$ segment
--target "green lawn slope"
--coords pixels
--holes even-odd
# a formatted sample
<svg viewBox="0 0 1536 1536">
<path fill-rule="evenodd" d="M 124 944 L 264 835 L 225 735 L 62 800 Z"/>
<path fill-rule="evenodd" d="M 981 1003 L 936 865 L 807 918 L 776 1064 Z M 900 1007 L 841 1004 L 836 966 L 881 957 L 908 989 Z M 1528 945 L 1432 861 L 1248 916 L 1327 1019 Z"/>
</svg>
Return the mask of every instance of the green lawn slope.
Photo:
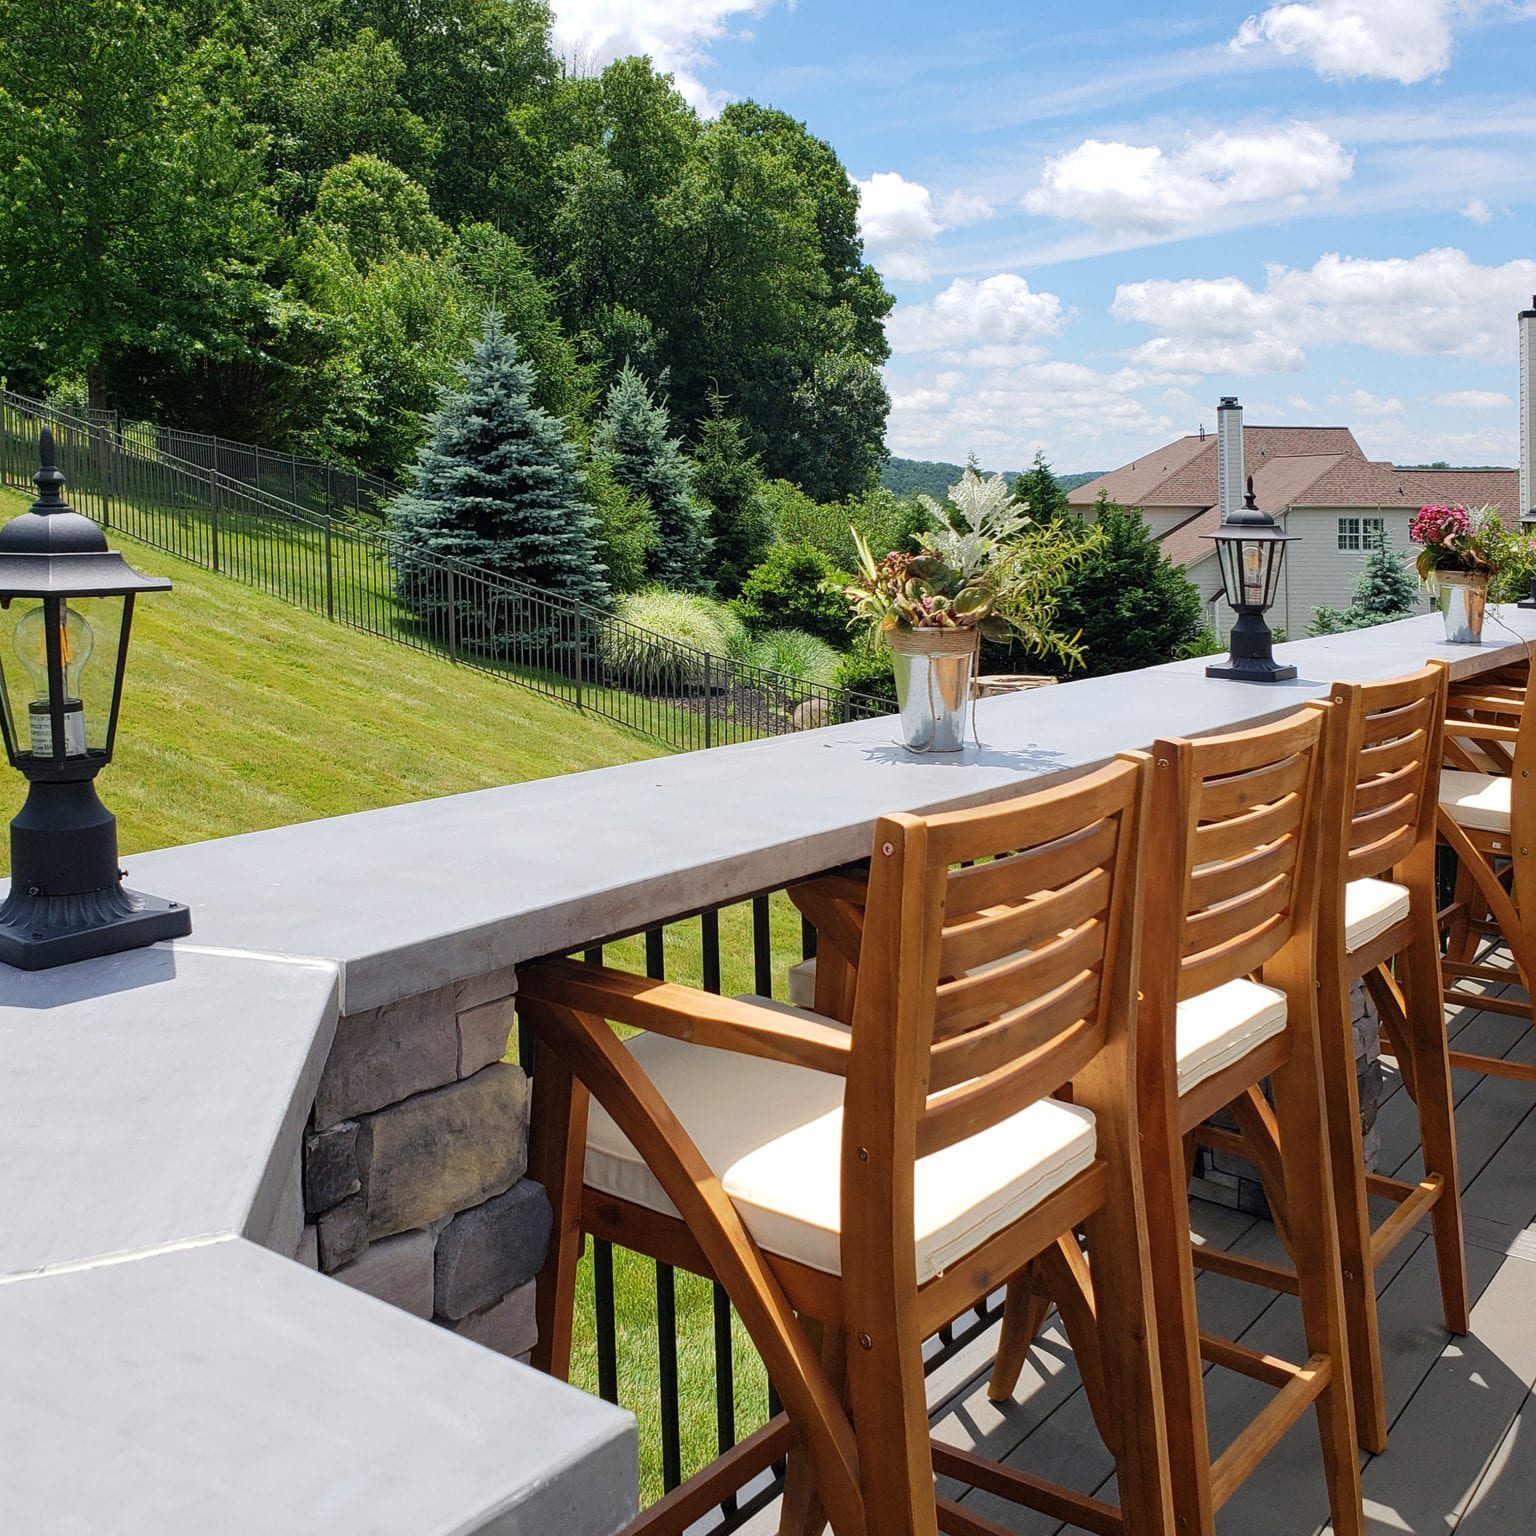
<svg viewBox="0 0 1536 1536">
<path fill-rule="evenodd" d="M 133 852 L 661 755 L 666 750 L 648 739 L 526 690 L 337 624 L 114 533 L 113 541 L 142 572 L 171 577 L 173 591 L 144 598 L 137 604 L 117 753 L 97 785 L 118 819 L 121 851 Z M 20 775 L 8 774 L 1 809 L 7 822 L 25 795 Z M 0 490 L 0 523 L 26 509 L 28 497 Z M 6 840 L 0 837 L 0 866 L 9 867 Z"/>
</svg>

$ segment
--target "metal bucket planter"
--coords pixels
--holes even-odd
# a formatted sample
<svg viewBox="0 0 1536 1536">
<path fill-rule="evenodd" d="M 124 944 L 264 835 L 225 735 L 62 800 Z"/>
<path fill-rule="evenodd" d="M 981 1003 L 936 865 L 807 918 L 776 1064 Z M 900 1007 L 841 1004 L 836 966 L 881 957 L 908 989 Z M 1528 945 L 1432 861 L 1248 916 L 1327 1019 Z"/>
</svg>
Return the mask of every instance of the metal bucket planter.
<svg viewBox="0 0 1536 1536">
<path fill-rule="evenodd" d="M 886 632 L 886 642 L 892 658 L 904 746 L 917 753 L 962 751 L 967 733 L 967 711 L 971 708 L 973 679 L 976 671 L 978 638 L 974 629 L 922 629 Z"/>
<path fill-rule="evenodd" d="M 1477 644 L 1481 642 L 1489 580 L 1486 574 L 1449 571 L 1436 571 L 1434 579 L 1447 642 Z"/>
</svg>

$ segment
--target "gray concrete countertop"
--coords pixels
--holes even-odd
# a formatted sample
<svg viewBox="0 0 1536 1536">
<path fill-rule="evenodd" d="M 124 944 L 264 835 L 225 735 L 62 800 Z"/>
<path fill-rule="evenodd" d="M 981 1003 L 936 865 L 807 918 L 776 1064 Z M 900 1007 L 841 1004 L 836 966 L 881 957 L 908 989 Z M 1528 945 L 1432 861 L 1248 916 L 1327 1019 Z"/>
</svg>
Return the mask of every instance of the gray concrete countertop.
<svg viewBox="0 0 1536 1536">
<path fill-rule="evenodd" d="M 633 1513 L 633 1424 L 607 1405 L 248 1242 L 227 1239 L 0 1286 L 0 1505 L 5 1529 L 23 1536 L 291 1536 L 306 1532 L 351 1532 L 363 1536 L 556 1536 L 617 1530 Z"/>
<path fill-rule="evenodd" d="M 191 903 L 196 941 L 333 960 L 341 969 L 344 1012 L 360 1011 L 453 980 L 654 923 L 708 902 L 730 901 L 865 854 L 878 815 L 979 803 L 1035 787 L 1166 735 L 1196 735 L 1258 722 L 1323 693 L 1334 679 L 1370 680 L 1445 657 L 1462 676 L 1522 657 L 1536 636 L 1536 613 L 1507 606 L 1490 615 L 1482 647 L 1447 646 L 1436 614 L 1278 648 L 1302 673 L 1295 683 L 1266 686 L 1206 679 L 1204 660 L 986 700 L 977 709 L 981 747 L 946 756 L 914 756 L 896 744 L 893 720 L 883 719 L 429 801 L 142 855 L 131 861 L 133 880 L 145 889 Z"/>
<path fill-rule="evenodd" d="M 297 1157 L 303 1128 L 337 1019 L 335 967 L 158 946 L 29 975 L 0 966 L 0 1162 L 7 1190 L 28 1198 L 7 1198 L 0 1226 L 0 1275 L 17 1275 L 215 1234 L 235 1233 L 265 1240 Z"/>
</svg>

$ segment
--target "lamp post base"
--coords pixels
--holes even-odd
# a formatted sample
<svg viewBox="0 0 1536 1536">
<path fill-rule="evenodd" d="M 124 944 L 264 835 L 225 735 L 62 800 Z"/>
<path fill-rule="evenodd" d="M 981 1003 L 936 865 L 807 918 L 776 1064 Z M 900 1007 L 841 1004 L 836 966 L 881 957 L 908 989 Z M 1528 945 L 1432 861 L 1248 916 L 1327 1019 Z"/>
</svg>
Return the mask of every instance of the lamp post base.
<svg viewBox="0 0 1536 1536">
<path fill-rule="evenodd" d="M 1213 664 L 1206 668 L 1206 677 L 1260 683 L 1276 683 L 1295 679 L 1298 674 L 1295 665 L 1282 664 L 1270 658 L 1246 658 L 1232 657 L 1227 664 Z"/>
<path fill-rule="evenodd" d="M 131 891 L 119 884 L 97 891 L 73 895 L 32 895 L 13 889 L 0 906 L 0 962 L 29 972 L 116 953 L 191 933 L 191 915 L 186 905 Z"/>
</svg>

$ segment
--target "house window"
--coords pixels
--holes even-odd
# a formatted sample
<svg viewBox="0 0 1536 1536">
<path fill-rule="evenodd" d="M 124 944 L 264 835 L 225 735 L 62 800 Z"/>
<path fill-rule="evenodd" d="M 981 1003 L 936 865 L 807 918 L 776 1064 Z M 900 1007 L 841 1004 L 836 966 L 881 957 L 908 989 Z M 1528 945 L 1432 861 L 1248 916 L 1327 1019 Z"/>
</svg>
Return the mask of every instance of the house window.
<svg viewBox="0 0 1536 1536">
<path fill-rule="evenodd" d="M 1337 546 L 1340 551 L 1364 551 L 1374 547 L 1377 534 L 1384 530 L 1384 519 L 1377 517 L 1356 517 L 1338 517 L 1337 524 Z"/>
</svg>

